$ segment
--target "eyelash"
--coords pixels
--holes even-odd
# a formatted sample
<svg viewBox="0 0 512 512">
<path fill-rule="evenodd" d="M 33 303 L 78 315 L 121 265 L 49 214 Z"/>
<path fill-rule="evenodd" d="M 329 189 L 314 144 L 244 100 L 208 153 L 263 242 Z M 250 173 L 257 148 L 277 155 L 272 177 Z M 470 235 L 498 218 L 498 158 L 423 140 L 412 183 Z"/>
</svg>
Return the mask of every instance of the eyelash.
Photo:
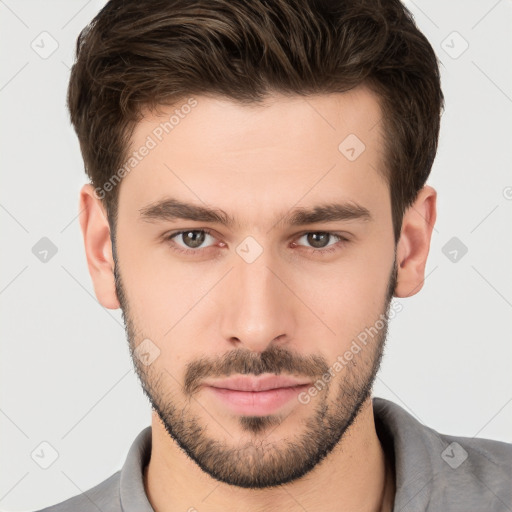
<svg viewBox="0 0 512 512">
<path fill-rule="evenodd" d="M 210 230 L 206 229 L 189 229 L 171 233 L 164 238 L 172 243 L 172 239 L 182 234 L 192 232 L 199 232 L 214 236 Z M 301 234 L 297 237 L 300 238 L 310 233 L 319 234 L 327 234 L 338 238 L 342 246 L 346 245 L 350 240 L 337 233 L 326 231 L 309 231 Z M 339 246 L 333 245 L 330 247 L 322 249 L 306 248 L 310 254 L 321 255 L 329 254 L 339 250 Z M 184 249 L 173 245 L 172 250 L 181 254 L 193 254 L 195 255 L 209 248 L 191 249 Z"/>
</svg>

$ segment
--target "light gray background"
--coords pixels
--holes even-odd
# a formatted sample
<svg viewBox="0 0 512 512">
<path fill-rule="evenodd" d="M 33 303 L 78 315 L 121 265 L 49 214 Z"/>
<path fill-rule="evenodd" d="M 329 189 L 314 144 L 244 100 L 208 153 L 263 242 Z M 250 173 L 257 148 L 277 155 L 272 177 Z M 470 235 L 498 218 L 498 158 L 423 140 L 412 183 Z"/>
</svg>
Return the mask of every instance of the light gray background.
<svg viewBox="0 0 512 512">
<path fill-rule="evenodd" d="M 78 192 L 86 180 L 77 140 L 68 120 L 64 99 L 77 36 L 103 5 L 104 1 L 28 1 L 0 0 L 1 46 L 0 82 L 2 179 L 0 213 L 2 236 L 0 291 L 1 379 L 0 425 L 1 438 L 0 509 L 22 512 L 53 504 L 87 490 L 120 469 L 135 435 L 150 422 L 150 409 L 132 369 L 120 312 L 104 309 L 95 298 L 87 268 L 78 218 Z M 399 403 L 424 423 L 444 433 L 512 442 L 511 336 L 512 288 L 512 175 L 511 171 L 512 57 L 511 40 L 512 4 L 510 0 L 461 1 L 407 1 L 419 27 L 430 40 L 442 62 L 442 84 L 446 99 L 438 154 L 428 184 L 438 190 L 438 218 L 432 240 L 424 288 L 417 296 L 400 300 L 404 309 L 391 323 L 386 354 L 374 393 Z M 42 469 L 30 456 L 46 440 L 60 455 L 48 469 Z M 47 237 L 57 246 L 57 254 L 43 264 L 31 250 L 42 237 Z M 454 263 L 442 251 L 454 236 L 468 247 L 468 252 Z M 32 41 L 49 51 L 52 43 L 44 31 L 59 43 L 56 52 L 44 59 L 31 48 Z M 465 42 L 470 46 L 459 56 Z"/>
</svg>

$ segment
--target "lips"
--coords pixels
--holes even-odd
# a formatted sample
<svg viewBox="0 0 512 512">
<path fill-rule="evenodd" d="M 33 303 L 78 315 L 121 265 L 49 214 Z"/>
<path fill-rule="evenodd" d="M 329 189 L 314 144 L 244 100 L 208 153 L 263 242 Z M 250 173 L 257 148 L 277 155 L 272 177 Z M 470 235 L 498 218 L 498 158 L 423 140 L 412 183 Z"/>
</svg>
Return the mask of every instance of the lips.
<svg viewBox="0 0 512 512">
<path fill-rule="evenodd" d="M 267 374 L 259 377 L 237 375 L 226 379 L 212 380 L 204 383 L 205 391 L 224 407 L 238 415 L 245 415 L 258 416 L 278 413 L 283 406 L 295 403 L 298 407 L 297 395 L 311 385 L 310 381 L 289 376 Z"/>
<path fill-rule="evenodd" d="M 207 381 L 203 384 L 216 388 L 237 391 L 251 391 L 255 392 L 273 390 L 271 389 L 289 388 L 307 385 L 310 381 L 303 379 L 299 379 L 291 376 L 281 375 L 274 375 L 273 374 L 256 377 L 241 376 L 239 375 L 224 379 Z"/>
</svg>

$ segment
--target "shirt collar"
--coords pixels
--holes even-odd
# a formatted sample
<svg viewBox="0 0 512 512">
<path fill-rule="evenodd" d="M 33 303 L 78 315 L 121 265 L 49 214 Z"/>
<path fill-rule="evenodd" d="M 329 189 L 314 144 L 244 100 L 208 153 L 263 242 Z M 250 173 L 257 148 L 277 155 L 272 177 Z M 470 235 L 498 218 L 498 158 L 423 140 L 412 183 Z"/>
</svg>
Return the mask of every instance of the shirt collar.
<svg viewBox="0 0 512 512">
<path fill-rule="evenodd" d="M 374 416 L 377 434 L 387 455 L 394 462 L 396 488 L 394 504 L 394 510 L 426 510 L 432 495 L 435 462 L 433 457 L 437 456 L 441 462 L 441 453 L 445 447 L 443 442 L 438 433 L 422 424 L 403 408 L 388 400 L 374 396 L 373 401 Z"/>
<path fill-rule="evenodd" d="M 121 471 L 120 480 L 120 499 L 123 512 L 154 512 L 145 492 L 144 483 L 144 468 L 149 463 L 151 452 L 152 440 L 151 436 L 152 430 L 150 425 L 139 433 L 129 450 L 126 460 Z"/>
</svg>

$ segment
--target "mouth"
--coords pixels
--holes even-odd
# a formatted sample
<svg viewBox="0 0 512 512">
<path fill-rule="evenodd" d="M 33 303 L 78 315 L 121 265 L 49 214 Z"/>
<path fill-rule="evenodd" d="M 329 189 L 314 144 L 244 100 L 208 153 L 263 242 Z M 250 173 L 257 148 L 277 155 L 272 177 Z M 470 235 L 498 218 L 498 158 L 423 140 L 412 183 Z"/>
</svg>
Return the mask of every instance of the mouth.
<svg viewBox="0 0 512 512">
<path fill-rule="evenodd" d="M 291 377 L 270 375 L 263 377 L 255 378 L 244 376 L 239 376 L 210 383 L 203 386 L 220 404 L 230 409 L 237 414 L 256 415 L 268 415 L 276 412 L 300 393 L 308 388 L 312 383 Z"/>
<path fill-rule="evenodd" d="M 211 381 L 206 381 L 205 385 L 213 387 L 237 391 L 250 391 L 257 392 L 301 386 L 311 384 L 308 379 L 302 379 L 286 375 L 278 375 L 269 374 L 261 376 L 255 377 L 250 376 L 238 375 L 228 378 Z"/>
</svg>

